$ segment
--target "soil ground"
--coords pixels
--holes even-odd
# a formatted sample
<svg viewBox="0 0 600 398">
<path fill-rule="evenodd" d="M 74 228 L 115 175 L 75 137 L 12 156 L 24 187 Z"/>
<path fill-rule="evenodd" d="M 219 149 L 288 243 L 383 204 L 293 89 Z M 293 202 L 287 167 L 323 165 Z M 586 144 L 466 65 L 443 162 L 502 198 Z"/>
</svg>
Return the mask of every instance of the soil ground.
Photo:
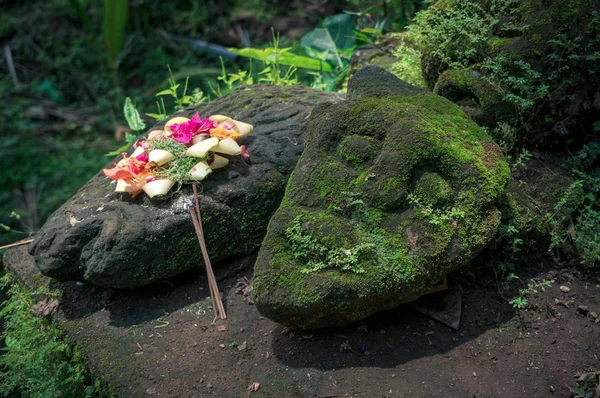
<svg viewBox="0 0 600 398">
<path fill-rule="evenodd" d="M 174 279 L 140 289 L 121 291 L 96 289 L 74 283 L 64 283 L 65 292 L 58 318 L 86 353 L 92 372 L 120 397 L 359 397 L 570 397 L 577 372 L 600 370 L 600 326 L 589 313 L 600 313 L 600 277 L 571 269 L 557 269 L 543 264 L 520 272 L 520 280 L 534 278 L 553 280 L 552 287 L 528 296 L 530 304 L 525 310 L 516 310 L 498 295 L 492 271 L 483 265 L 479 271 L 450 275 L 448 284 L 463 291 L 461 325 L 457 332 L 416 312 L 414 302 L 343 328 L 308 331 L 287 329 L 261 316 L 242 294 L 236 294 L 235 286 L 241 277 L 251 278 L 252 256 L 221 264 L 217 272 L 218 284 L 223 291 L 228 318 L 214 321 L 207 281 L 202 271 L 193 271 Z M 14 269 L 32 261 L 22 249 L 5 258 L 5 264 Z M 254 382 L 261 383 L 257 391 L 247 390 Z M 560 290 L 560 285 L 570 288 L 567 293 Z"/>
</svg>

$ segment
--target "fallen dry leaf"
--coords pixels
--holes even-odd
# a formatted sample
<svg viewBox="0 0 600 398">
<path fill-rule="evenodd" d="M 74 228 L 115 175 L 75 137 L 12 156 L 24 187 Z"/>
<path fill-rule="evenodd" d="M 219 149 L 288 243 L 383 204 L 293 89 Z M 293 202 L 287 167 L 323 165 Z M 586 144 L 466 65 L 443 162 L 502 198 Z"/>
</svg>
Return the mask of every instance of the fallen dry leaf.
<svg viewBox="0 0 600 398">
<path fill-rule="evenodd" d="M 244 277 L 239 279 L 234 288 L 236 293 L 244 295 L 244 300 L 249 304 L 254 304 L 252 297 L 252 293 L 253 289 L 252 281 L 246 277 Z"/>
<path fill-rule="evenodd" d="M 254 392 L 258 391 L 260 387 L 260 383 L 258 382 L 254 382 L 246 389 L 249 391 Z"/>
<path fill-rule="evenodd" d="M 57 311 L 59 304 L 58 299 L 54 298 L 46 298 L 39 301 L 32 309 L 33 313 L 38 316 L 47 316 L 51 315 Z"/>
</svg>

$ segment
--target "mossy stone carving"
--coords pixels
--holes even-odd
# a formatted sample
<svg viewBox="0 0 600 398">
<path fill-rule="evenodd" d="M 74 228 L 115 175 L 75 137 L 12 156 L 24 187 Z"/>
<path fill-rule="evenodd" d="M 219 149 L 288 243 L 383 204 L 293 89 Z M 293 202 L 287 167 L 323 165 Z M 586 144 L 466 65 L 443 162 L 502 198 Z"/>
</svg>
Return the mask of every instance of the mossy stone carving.
<svg viewBox="0 0 600 398">
<path fill-rule="evenodd" d="M 500 221 L 500 211 L 495 207 L 509 179 L 509 169 L 500 149 L 458 106 L 443 98 L 408 85 L 375 65 L 360 70 L 349 82 L 348 100 L 319 106 L 312 113 L 303 154 L 289 181 L 282 204 L 273 217 L 255 265 L 254 296 L 257 307 L 262 314 L 282 324 L 293 327 L 312 328 L 344 325 L 417 298 L 437 283 L 445 274 L 468 263 L 492 238 Z"/>
</svg>

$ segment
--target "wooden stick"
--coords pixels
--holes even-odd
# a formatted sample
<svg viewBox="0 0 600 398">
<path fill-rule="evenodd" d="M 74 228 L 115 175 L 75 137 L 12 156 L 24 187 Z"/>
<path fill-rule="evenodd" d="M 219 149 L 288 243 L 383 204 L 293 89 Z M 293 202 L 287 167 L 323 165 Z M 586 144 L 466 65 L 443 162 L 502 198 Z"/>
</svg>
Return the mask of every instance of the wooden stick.
<svg viewBox="0 0 600 398">
<path fill-rule="evenodd" d="M 203 241 L 203 231 L 201 227 L 200 222 L 197 216 L 197 211 L 191 207 L 190 212 L 194 226 L 201 249 L 203 257 L 206 264 L 206 259 L 208 258 L 208 254 L 205 245 Z M 217 304 L 216 299 L 218 294 L 220 298 L 220 294 L 216 285 L 216 282 L 213 283 L 209 269 L 206 267 L 207 274 L 207 278 L 209 286 L 215 317 L 217 317 L 217 310 L 221 311 Z"/>
<path fill-rule="evenodd" d="M 207 273 L 209 286 L 213 308 L 214 313 L 215 317 L 218 317 L 217 312 L 220 308 L 217 304 L 216 297 L 220 295 L 218 288 L 212 278 L 210 273 L 207 267 Z M 206 259 L 208 255 L 204 244 L 203 243 L 202 238 L 203 236 L 200 224 L 197 218 L 197 213 L 194 209 L 190 208 L 191 215 L 194 225 L 204 259 Z"/>
<path fill-rule="evenodd" d="M 214 272 L 211 265 L 210 260 L 204 240 L 204 235 L 201 220 L 198 216 L 198 210 L 196 207 L 196 215 L 192 217 L 194 217 L 198 226 L 199 232 L 199 239 L 205 262 L 207 272 L 208 276 L 209 285 L 212 289 L 215 299 L 218 310 L 222 319 L 226 319 L 226 315 L 214 274 Z"/>
<path fill-rule="evenodd" d="M 194 227 L 200 246 L 202 246 L 201 239 L 201 235 L 197 219 L 196 218 L 196 213 L 194 209 L 190 207 L 189 211 L 193 222 Z M 216 319 L 217 316 L 218 318 L 217 312 L 217 308 L 215 300 L 215 295 L 213 291 L 213 287 L 210 281 L 210 277 L 209 280 L 209 288 L 212 305 L 213 311 Z M 202 249 L 202 253 L 204 257 L 204 252 Z"/>
<path fill-rule="evenodd" d="M 29 238 L 31 239 L 25 239 L 8 245 L 2 246 L 1 245 L 0 250 L 7 249 L 9 248 L 27 244 L 33 242 L 34 238 Z"/>
<path fill-rule="evenodd" d="M 219 291 L 209 257 L 204 239 L 203 225 L 202 224 L 200 210 L 200 206 L 198 197 L 196 184 L 192 184 L 193 192 L 194 195 L 196 216 L 198 227 L 200 233 L 198 237 L 200 243 L 204 258 L 208 276 L 209 284 L 212 284 L 215 292 L 215 299 L 220 313 L 221 319 L 226 319 L 226 314 Z"/>
<path fill-rule="evenodd" d="M 196 219 L 199 231 L 200 244 L 203 254 L 205 261 L 209 284 L 216 296 L 220 299 L 220 294 L 212 268 L 205 243 L 204 238 L 203 226 L 201 220 L 200 208 L 196 185 L 192 184 L 194 200 L 195 200 L 195 209 Z M 219 308 L 219 312 L 224 311 L 221 301 Z M 220 300 L 217 300 L 217 304 L 219 304 Z"/>
</svg>

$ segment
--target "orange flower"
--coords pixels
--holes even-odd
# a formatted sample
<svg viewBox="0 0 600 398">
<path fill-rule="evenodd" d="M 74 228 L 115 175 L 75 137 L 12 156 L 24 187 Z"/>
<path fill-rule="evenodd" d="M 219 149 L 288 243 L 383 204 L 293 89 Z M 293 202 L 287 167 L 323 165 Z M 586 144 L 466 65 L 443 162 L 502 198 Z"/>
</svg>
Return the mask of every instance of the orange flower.
<svg viewBox="0 0 600 398">
<path fill-rule="evenodd" d="M 116 167 L 108 169 L 103 169 L 104 174 L 110 179 L 117 181 L 117 191 L 119 191 L 120 185 L 124 192 L 129 192 L 133 198 L 140 193 L 149 178 L 153 177 L 153 173 L 154 165 L 147 162 L 147 155 L 144 157 L 140 156 L 136 157 L 124 158 Z"/>
<path fill-rule="evenodd" d="M 211 135 L 209 136 L 219 138 L 217 139 L 222 140 L 226 138 L 233 138 L 235 141 L 243 135 L 232 130 L 226 129 L 222 127 L 217 127 L 209 130 Z"/>
</svg>

